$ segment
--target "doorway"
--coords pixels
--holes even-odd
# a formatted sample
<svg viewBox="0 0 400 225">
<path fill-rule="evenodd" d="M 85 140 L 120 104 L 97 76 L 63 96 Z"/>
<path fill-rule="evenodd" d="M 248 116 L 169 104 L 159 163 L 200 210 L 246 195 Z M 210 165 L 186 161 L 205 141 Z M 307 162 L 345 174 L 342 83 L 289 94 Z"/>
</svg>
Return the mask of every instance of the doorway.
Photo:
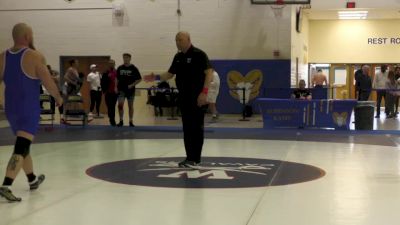
<svg viewBox="0 0 400 225">
<path fill-rule="evenodd" d="M 330 70 L 330 74 L 332 74 L 333 75 L 329 77 L 329 83 L 331 84 L 332 90 L 331 97 L 332 95 L 334 99 L 349 99 L 350 97 L 350 82 L 350 71 L 349 65 L 343 64 L 331 64 Z"/>
<path fill-rule="evenodd" d="M 356 99 L 355 88 L 355 72 L 360 69 L 362 65 L 366 65 L 370 66 L 370 73 L 371 81 L 373 81 L 376 73 L 380 71 L 381 64 L 309 64 L 310 70 L 310 77 L 317 69 L 321 69 L 326 76 L 329 82 L 330 87 L 328 95 L 328 98 L 335 99 Z M 369 100 L 372 101 L 376 101 L 376 92 L 372 90 Z M 395 64 L 384 64 L 387 65 L 389 70 L 393 70 L 399 65 Z M 384 105 L 384 101 L 382 101 L 382 105 Z"/>
</svg>

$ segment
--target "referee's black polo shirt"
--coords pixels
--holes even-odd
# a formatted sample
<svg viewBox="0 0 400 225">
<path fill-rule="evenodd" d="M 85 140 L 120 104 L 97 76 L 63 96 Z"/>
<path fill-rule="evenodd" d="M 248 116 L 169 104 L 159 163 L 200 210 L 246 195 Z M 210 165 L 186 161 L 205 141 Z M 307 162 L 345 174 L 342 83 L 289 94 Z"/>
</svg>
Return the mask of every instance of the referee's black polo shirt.
<svg viewBox="0 0 400 225">
<path fill-rule="evenodd" d="M 180 52 L 176 54 L 170 67 L 168 72 L 176 75 L 176 84 L 180 94 L 179 95 L 182 100 L 194 100 L 198 97 L 202 90 L 204 86 L 205 79 L 205 75 L 204 71 L 211 68 L 210 62 L 206 53 L 192 45 L 186 53 Z"/>
</svg>

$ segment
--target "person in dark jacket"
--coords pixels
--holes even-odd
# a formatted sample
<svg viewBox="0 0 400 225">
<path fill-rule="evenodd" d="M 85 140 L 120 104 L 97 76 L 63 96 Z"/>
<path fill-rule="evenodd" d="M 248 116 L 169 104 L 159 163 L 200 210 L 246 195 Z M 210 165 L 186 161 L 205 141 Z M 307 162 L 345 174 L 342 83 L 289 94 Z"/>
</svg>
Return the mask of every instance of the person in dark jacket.
<svg viewBox="0 0 400 225">
<path fill-rule="evenodd" d="M 115 109 L 118 97 L 117 80 L 117 71 L 115 68 L 115 61 L 112 59 L 110 59 L 109 64 L 109 69 L 104 73 L 103 74 L 101 81 L 101 86 L 102 90 L 105 95 L 105 101 L 107 106 L 107 110 L 109 119 L 109 122 L 111 126 L 116 126 L 115 117 Z"/>
<path fill-rule="evenodd" d="M 372 81 L 370 75 L 370 68 L 368 65 L 364 65 L 362 68 L 362 73 L 358 80 L 356 85 L 359 89 L 359 93 L 358 98 L 359 101 L 368 101 L 368 99 L 369 99 L 372 87 Z"/>
</svg>

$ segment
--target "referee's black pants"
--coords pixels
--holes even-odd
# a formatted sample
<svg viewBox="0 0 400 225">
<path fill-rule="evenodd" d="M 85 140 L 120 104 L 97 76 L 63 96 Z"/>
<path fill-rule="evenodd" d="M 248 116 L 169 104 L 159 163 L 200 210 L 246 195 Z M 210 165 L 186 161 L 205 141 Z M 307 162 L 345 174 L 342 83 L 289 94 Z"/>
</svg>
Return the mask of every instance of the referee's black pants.
<svg viewBox="0 0 400 225">
<path fill-rule="evenodd" d="M 199 163 L 201 161 L 201 157 L 202 149 L 204 141 L 204 127 L 205 107 L 197 107 L 197 98 L 192 98 L 192 100 L 186 100 L 180 101 L 180 108 L 182 116 L 183 129 L 184 135 L 184 142 L 186 154 L 187 158 L 185 159 Z"/>
</svg>

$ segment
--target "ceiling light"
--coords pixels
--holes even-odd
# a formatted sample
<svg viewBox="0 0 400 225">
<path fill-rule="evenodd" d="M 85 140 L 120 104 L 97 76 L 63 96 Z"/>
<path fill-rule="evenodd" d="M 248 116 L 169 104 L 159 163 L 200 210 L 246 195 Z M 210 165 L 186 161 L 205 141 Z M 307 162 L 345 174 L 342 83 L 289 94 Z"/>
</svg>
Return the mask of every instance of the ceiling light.
<svg viewBox="0 0 400 225">
<path fill-rule="evenodd" d="M 338 15 L 339 19 L 345 19 L 354 20 L 367 19 L 368 13 L 368 11 L 338 11 Z"/>
</svg>

